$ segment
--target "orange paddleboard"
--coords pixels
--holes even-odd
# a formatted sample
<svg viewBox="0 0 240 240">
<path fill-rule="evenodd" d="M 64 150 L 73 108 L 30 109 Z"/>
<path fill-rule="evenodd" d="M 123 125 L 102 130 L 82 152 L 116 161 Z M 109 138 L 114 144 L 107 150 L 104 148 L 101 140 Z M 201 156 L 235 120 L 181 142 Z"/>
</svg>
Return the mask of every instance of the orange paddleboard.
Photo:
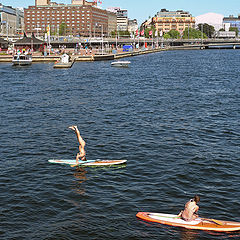
<svg viewBox="0 0 240 240">
<path fill-rule="evenodd" d="M 183 227 L 189 229 L 201 230 L 210 231 L 225 232 L 240 231 L 240 222 L 227 221 L 211 219 L 202 218 L 198 218 L 193 221 L 187 222 L 182 219 L 176 215 L 159 213 L 143 212 L 138 212 L 136 216 L 141 219 L 152 222 L 155 222 L 163 224 L 168 225 L 179 227 Z"/>
</svg>

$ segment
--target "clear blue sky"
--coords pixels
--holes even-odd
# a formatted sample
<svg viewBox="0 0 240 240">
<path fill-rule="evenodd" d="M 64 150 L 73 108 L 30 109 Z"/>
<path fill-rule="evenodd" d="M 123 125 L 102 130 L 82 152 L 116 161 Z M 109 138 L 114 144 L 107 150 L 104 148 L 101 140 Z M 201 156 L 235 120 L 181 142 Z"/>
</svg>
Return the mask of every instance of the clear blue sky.
<svg viewBox="0 0 240 240">
<path fill-rule="evenodd" d="M 240 0 L 198 0 L 200 1 L 194 0 L 102 0 L 102 4 L 99 5 L 104 9 L 112 6 L 116 7 L 120 7 L 128 10 L 128 14 L 130 19 L 136 18 L 140 24 L 150 16 L 153 16 L 159 11 L 163 8 L 170 10 L 182 10 L 189 11 L 193 16 L 197 16 L 205 13 L 212 12 L 222 14 L 225 16 L 233 15 L 236 16 L 240 13 Z M 35 5 L 35 0 L 0 0 L 0 4 L 9 5 L 15 7 L 26 7 L 30 6 Z M 53 2 L 70 4 L 72 0 L 50 0 Z"/>
</svg>

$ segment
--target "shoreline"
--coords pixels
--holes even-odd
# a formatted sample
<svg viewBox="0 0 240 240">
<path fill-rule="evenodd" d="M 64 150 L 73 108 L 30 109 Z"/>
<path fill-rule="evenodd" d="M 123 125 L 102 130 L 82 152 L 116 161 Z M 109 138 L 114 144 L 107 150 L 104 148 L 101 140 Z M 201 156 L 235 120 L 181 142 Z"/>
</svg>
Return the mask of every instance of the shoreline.
<svg viewBox="0 0 240 240">
<path fill-rule="evenodd" d="M 102 55 L 98 54 L 92 55 L 72 55 L 71 58 L 72 58 L 74 62 L 79 62 L 83 61 L 85 62 L 98 61 L 115 60 L 127 57 L 131 57 L 141 55 L 159 52 L 165 51 L 180 50 L 202 50 L 201 46 L 195 46 L 197 45 L 193 46 L 179 46 L 164 48 L 160 48 L 145 50 L 141 50 L 129 52 L 125 52 L 114 54 L 106 54 Z M 49 62 L 55 62 L 59 60 L 61 55 L 40 56 L 36 55 L 33 54 L 32 58 L 32 62 L 34 63 Z M 0 55 L 0 63 L 3 63 L 12 62 L 12 55 Z"/>
</svg>

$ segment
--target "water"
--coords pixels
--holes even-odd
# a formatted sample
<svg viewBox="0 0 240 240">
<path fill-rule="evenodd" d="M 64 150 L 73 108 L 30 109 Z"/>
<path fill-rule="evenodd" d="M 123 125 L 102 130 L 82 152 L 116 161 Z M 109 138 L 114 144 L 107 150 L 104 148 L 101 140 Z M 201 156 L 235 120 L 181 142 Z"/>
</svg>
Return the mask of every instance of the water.
<svg viewBox="0 0 240 240">
<path fill-rule="evenodd" d="M 128 69 L 112 68 L 109 62 L 83 62 L 75 63 L 72 69 L 53 70 L 53 64 L 34 64 L 28 67 L 13 67 L 9 64 L 0 64 L 0 73 L 1 93 L 0 108 L 1 114 L 0 143 L 0 200 L 1 204 L 0 221 L 0 239 L 151 239 L 240 239 L 239 233 L 230 234 L 212 233 L 186 230 L 142 221 L 134 217 L 138 211 L 145 211 L 177 214 L 194 194 L 199 194 L 201 198 L 199 214 L 203 217 L 240 221 L 239 159 L 240 73 L 239 64 L 240 54 L 239 50 L 212 50 L 210 51 L 172 51 L 146 55 L 130 58 L 131 64 Z M 128 159 L 127 165 L 115 167 L 75 169 L 67 166 L 50 164 L 46 161 L 52 158 L 73 159 L 78 150 L 76 135 L 66 127 L 76 123 L 87 144 L 86 150 L 89 159 Z"/>
</svg>

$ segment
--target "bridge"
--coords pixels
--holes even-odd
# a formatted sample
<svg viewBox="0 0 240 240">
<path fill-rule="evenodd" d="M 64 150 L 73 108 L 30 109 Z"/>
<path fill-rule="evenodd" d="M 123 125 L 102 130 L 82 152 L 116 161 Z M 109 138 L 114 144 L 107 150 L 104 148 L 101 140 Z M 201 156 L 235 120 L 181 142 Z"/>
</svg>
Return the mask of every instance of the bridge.
<svg viewBox="0 0 240 240">
<path fill-rule="evenodd" d="M 86 38 L 80 37 L 72 37 L 64 36 L 58 37 L 54 36 L 56 37 L 51 37 L 51 44 L 53 48 L 59 48 L 59 46 L 66 46 L 66 48 L 76 48 L 80 44 L 83 46 L 90 46 L 100 48 L 104 45 L 104 49 L 107 45 L 110 49 L 110 46 L 116 47 L 116 45 L 120 47 L 124 45 L 132 45 L 136 47 L 138 43 L 140 48 L 146 44 L 151 47 L 152 46 L 177 47 L 185 47 L 206 49 L 217 48 L 240 48 L 240 38 L 222 39 L 218 38 L 206 39 L 164 39 L 159 37 L 157 38 L 143 38 L 145 37 L 127 38 L 122 37 L 120 38 L 106 38 L 96 37 L 98 38 L 90 37 Z M 9 39 L 13 45 L 16 39 Z"/>
<path fill-rule="evenodd" d="M 131 45 L 136 46 L 138 43 L 141 48 L 146 42 L 148 46 L 155 45 L 153 46 L 159 45 L 168 46 L 166 47 L 187 46 L 205 48 L 240 48 L 240 38 L 228 39 L 174 39 L 152 38 L 154 39 L 139 37 L 141 38 L 118 38 L 120 39 L 112 38 L 66 38 L 63 40 L 53 39 L 50 44 L 54 47 L 61 45 L 66 45 L 66 47 L 76 47 L 77 44 L 96 46 L 107 45 L 120 46 L 127 45 Z"/>
</svg>

